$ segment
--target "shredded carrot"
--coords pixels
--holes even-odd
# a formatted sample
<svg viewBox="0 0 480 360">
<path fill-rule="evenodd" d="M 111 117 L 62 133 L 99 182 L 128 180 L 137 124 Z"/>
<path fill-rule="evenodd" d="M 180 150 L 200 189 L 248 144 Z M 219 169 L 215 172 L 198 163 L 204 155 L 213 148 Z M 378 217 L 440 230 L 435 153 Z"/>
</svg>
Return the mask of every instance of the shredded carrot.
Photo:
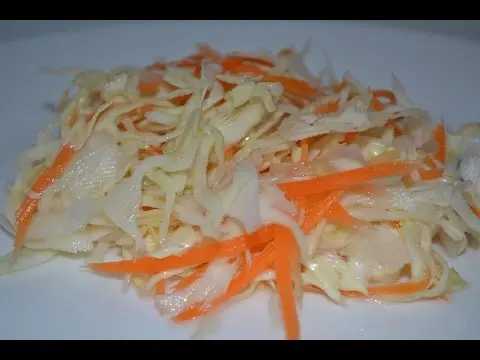
<svg viewBox="0 0 480 360">
<path fill-rule="evenodd" d="M 421 179 L 424 180 L 433 180 L 438 178 L 442 176 L 444 172 L 444 169 L 437 168 L 435 169 L 428 169 L 430 170 L 424 169 L 419 169 L 418 171 Z"/>
<path fill-rule="evenodd" d="M 304 96 L 311 97 L 316 96 L 317 90 L 307 83 L 307 82 L 286 76 L 278 75 L 265 75 L 262 80 L 264 82 L 278 82 L 282 84 L 286 91 L 299 95 Z"/>
<path fill-rule="evenodd" d="M 446 136 L 445 129 L 443 121 L 442 121 L 440 125 L 434 130 L 433 135 L 433 136 L 439 147 L 438 151 L 434 154 L 435 159 L 439 161 L 443 164 L 445 164 L 446 156 Z"/>
<path fill-rule="evenodd" d="M 141 209 L 143 211 L 149 211 L 159 209 L 154 207 L 148 206 L 142 206 Z"/>
<path fill-rule="evenodd" d="M 307 207 L 305 213 L 305 218 L 303 223 L 302 228 L 305 233 L 308 233 L 314 229 L 317 225 L 325 216 L 328 211 L 330 206 L 339 199 L 340 192 L 336 191 L 331 193 L 326 196 L 322 194 L 316 194 L 309 197 L 311 204 L 307 203 Z"/>
<path fill-rule="evenodd" d="M 394 131 L 394 137 L 398 137 L 403 135 L 405 134 L 401 127 L 396 123 L 399 119 L 398 118 L 396 119 L 391 119 L 386 122 L 384 126 L 386 127 L 390 126 L 393 127 Z"/>
<path fill-rule="evenodd" d="M 291 55 L 294 51 L 293 47 L 289 47 L 281 49 L 278 53 L 279 56 L 284 56 Z"/>
<path fill-rule="evenodd" d="M 396 104 L 396 98 L 394 94 L 394 93 L 389 90 L 374 90 L 373 92 L 372 90 L 373 97 L 370 105 L 373 110 L 380 111 L 386 108 L 387 106 Z M 389 101 L 388 102 L 384 102 L 380 101 L 380 98 L 385 98 Z"/>
<path fill-rule="evenodd" d="M 176 97 L 169 99 L 170 102 L 177 106 L 181 106 L 185 105 L 190 98 L 191 98 L 192 94 L 187 94 L 185 95 L 180 95 Z"/>
<path fill-rule="evenodd" d="M 324 104 L 320 104 L 316 106 L 314 112 L 320 114 L 326 114 L 333 113 L 339 111 L 339 102 L 338 100 L 333 102 Z"/>
<path fill-rule="evenodd" d="M 169 83 L 165 81 L 162 77 L 159 76 L 154 79 L 148 82 L 147 81 L 143 81 L 139 82 L 138 88 L 140 92 L 142 95 L 147 96 L 152 95 L 158 91 L 161 86 L 162 86 L 169 90 L 173 90 L 177 88 L 176 87 Z"/>
<path fill-rule="evenodd" d="M 206 243 L 190 249 L 180 256 L 170 256 L 160 259 L 146 256 L 135 260 L 126 260 L 115 262 L 96 263 L 90 264 L 90 269 L 100 272 L 116 274 L 153 274 L 164 271 L 185 267 L 191 267 L 210 262 L 223 257 L 234 257 L 253 247 L 260 245 L 270 240 L 269 232 L 273 231 L 272 226 L 264 226 L 253 234 L 237 237 L 227 241 Z"/>
<path fill-rule="evenodd" d="M 286 331 L 287 339 L 292 340 L 297 340 L 300 336 L 300 328 L 294 292 L 294 285 L 292 277 L 292 271 L 295 267 L 299 268 L 300 264 L 298 257 L 298 250 L 295 238 L 289 229 L 281 226 L 275 226 L 275 248 L 276 252 L 275 257 L 274 266 L 276 274 L 276 281 L 283 314 L 283 319 Z"/>
<path fill-rule="evenodd" d="M 424 158 L 424 162 L 429 168 L 433 169 L 437 168 L 437 166 L 434 161 L 429 157 L 431 156 L 427 156 Z"/>
<path fill-rule="evenodd" d="M 280 188 L 289 196 L 302 196 L 327 192 L 337 190 L 342 190 L 372 180 L 386 177 L 404 175 L 409 173 L 418 166 L 412 162 L 393 162 L 364 166 L 366 167 L 341 172 L 317 177 L 312 179 L 287 183 L 279 184 Z"/>
<path fill-rule="evenodd" d="M 344 134 L 344 139 L 342 143 L 351 144 L 354 142 L 357 137 L 358 133 L 354 132 L 348 132 Z"/>
<path fill-rule="evenodd" d="M 162 71 L 166 70 L 166 65 L 163 63 L 159 62 L 155 62 L 148 66 L 147 65 L 147 70 L 154 71 Z"/>
<path fill-rule="evenodd" d="M 338 225 L 354 227 L 367 224 L 365 222 L 360 220 L 350 215 L 337 201 L 331 203 L 327 210 L 325 214 L 325 218 L 330 222 L 338 224 Z"/>
<path fill-rule="evenodd" d="M 474 214 L 478 216 L 479 218 L 480 216 L 480 210 L 478 210 L 475 206 L 471 205 L 469 205 L 469 206 Z"/>
<path fill-rule="evenodd" d="M 422 291 L 427 290 L 430 284 L 430 279 L 427 275 L 425 278 L 418 282 L 411 282 L 383 285 L 371 286 L 367 287 L 368 295 L 366 295 L 356 291 L 348 291 L 342 290 L 340 291 L 343 296 L 359 298 L 367 298 L 387 296 L 403 295 L 407 295 L 416 293 Z M 313 285 L 305 285 L 303 290 L 310 292 L 324 293 L 323 290 Z"/>
<path fill-rule="evenodd" d="M 344 80 L 343 80 L 339 83 L 331 85 L 331 88 L 334 93 L 338 93 L 347 87 L 348 83 Z"/>
<path fill-rule="evenodd" d="M 157 295 L 161 295 L 165 294 L 166 288 L 165 280 L 164 279 L 160 279 L 155 285 L 155 292 Z"/>
<path fill-rule="evenodd" d="M 69 145 L 64 145 L 54 160 L 53 164 L 44 171 L 37 179 L 29 191 L 36 195 L 40 195 L 57 179 L 61 176 L 69 163 L 75 152 L 74 147 Z M 14 251 L 19 251 L 22 245 L 29 226 L 37 209 L 39 199 L 30 197 L 28 193 L 16 213 L 16 222 L 17 228 Z"/>
<path fill-rule="evenodd" d="M 260 254 L 254 257 L 249 267 L 244 263 L 240 270 L 231 282 L 225 293 L 216 298 L 209 307 L 204 307 L 203 304 L 196 304 L 173 318 L 174 322 L 183 322 L 195 319 L 217 308 L 247 288 L 251 282 L 273 264 L 275 252 L 274 244 L 271 241 Z"/>
<path fill-rule="evenodd" d="M 234 68 L 240 65 L 242 65 L 246 63 L 252 63 L 265 66 L 272 67 L 273 67 L 274 64 L 270 61 L 265 59 L 247 56 L 241 56 L 231 55 L 233 56 L 229 56 L 223 60 L 221 64 L 223 68 L 227 69 Z"/>
</svg>

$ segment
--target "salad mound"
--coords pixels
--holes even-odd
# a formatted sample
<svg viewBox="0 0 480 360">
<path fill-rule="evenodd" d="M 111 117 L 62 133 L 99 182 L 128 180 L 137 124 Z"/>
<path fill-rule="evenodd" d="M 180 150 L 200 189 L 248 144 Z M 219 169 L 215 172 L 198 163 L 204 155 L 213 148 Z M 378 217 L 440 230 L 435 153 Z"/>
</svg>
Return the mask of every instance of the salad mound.
<svg viewBox="0 0 480 360">
<path fill-rule="evenodd" d="M 318 293 L 339 304 L 349 297 L 399 302 L 446 298 L 466 284 L 440 253 L 438 245 L 450 256 L 457 256 L 477 245 L 480 233 L 480 150 L 475 136 L 479 125 L 466 125 L 458 132 L 451 132 L 408 98 L 398 78 L 392 74 L 392 89 L 372 89 L 363 85 L 348 72 L 338 79 L 330 60 L 320 73 L 314 76 L 304 64 L 307 51 L 287 47 L 276 53 L 266 51 L 221 53 L 207 44 L 199 44 L 195 53 L 176 61 L 157 61 L 146 67 L 125 66 L 108 71 L 88 69 L 59 70 L 54 72 L 74 76 L 57 105 L 58 117 L 40 132 L 35 145 L 20 155 L 16 180 L 6 188 L 2 226 L 14 239 L 14 250 L 0 260 L 0 275 L 38 266 L 60 254 L 84 254 L 90 269 L 97 274 L 116 274 L 152 298 L 157 310 L 178 324 L 207 316 L 231 302 L 252 294 L 261 286 L 271 289 L 278 305 L 288 339 L 300 339 L 299 308 L 304 292 Z M 117 250 L 118 260 L 104 260 L 109 250 Z"/>
</svg>

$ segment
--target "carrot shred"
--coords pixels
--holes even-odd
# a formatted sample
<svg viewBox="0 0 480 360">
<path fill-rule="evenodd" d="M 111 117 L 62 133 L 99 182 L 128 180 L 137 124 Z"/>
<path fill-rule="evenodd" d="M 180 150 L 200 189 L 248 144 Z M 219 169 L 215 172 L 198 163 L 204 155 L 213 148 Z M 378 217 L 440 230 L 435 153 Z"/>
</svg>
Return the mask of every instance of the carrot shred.
<svg viewBox="0 0 480 360">
<path fill-rule="evenodd" d="M 354 142 L 357 137 L 358 133 L 354 132 L 348 132 L 344 134 L 344 141 L 343 139 L 342 143 L 350 144 Z"/>
<path fill-rule="evenodd" d="M 299 95 L 304 96 L 311 97 L 316 96 L 317 90 L 310 85 L 306 82 L 302 80 L 295 79 L 287 76 L 277 75 L 265 75 L 262 80 L 264 82 L 278 82 L 282 84 L 286 91 Z"/>
<path fill-rule="evenodd" d="M 161 86 L 162 86 L 169 90 L 174 90 L 177 88 L 176 87 L 164 80 L 162 77 L 158 76 L 150 81 L 143 81 L 139 82 L 138 87 L 138 89 L 142 95 L 147 96 L 148 96 L 152 95 L 158 91 Z"/>
<path fill-rule="evenodd" d="M 372 90 L 373 97 L 371 102 L 370 105 L 373 110 L 380 111 L 384 109 L 388 106 L 397 104 L 396 99 L 396 98 L 393 92 L 389 90 L 374 90 L 373 92 Z M 384 102 L 380 101 L 380 98 L 385 98 L 389 101 L 388 102 Z"/>
<path fill-rule="evenodd" d="M 320 104 L 315 107 L 314 112 L 318 114 L 327 114 L 337 112 L 339 109 L 339 102 L 338 100 L 333 102 L 324 104 Z"/>
<path fill-rule="evenodd" d="M 246 63 L 254 63 L 260 65 L 271 67 L 275 66 L 274 65 L 271 61 L 265 59 L 248 56 L 243 56 L 231 55 L 224 59 L 221 64 L 223 68 L 227 69 L 234 68 L 240 65 L 242 65 Z"/>
<path fill-rule="evenodd" d="M 166 286 L 165 281 L 164 279 L 160 279 L 155 285 L 155 293 L 158 295 L 164 295 L 166 291 Z"/>
<path fill-rule="evenodd" d="M 284 56 L 291 55 L 294 51 L 293 47 L 288 47 L 281 49 L 278 53 L 279 56 Z"/>
<path fill-rule="evenodd" d="M 325 218 L 330 222 L 335 223 L 339 225 L 353 227 L 367 224 L 365 222 L 360 220 L 350 215 L 338 202 L 335 201 L 330 204 L 325 214 Z"/>
<path fill-rule="evenodd" d="M 45 170 L 37 179 L 31 188 L 30 191 L 36 194 L 40 195 L 57 179 L 61 176 L 75 153 L 74 147 L 69 145 L 64 145 L 54 160 L 52 165 Z M 38 207 L 39 199 L 30 197 L 28 193 L 16 213 L 16 222 L 17 228 L 14 248 L 14 252 L 18 252 L 23 244 L 24 239 L 29 226 Z"/>
<path fill-rule="evenodd" d="M 438 178 L 442 176 L 444 172 L 444 169 L 438 168 L 434 168 L 436 169 L 419 169 L 418 171 L 421 179 L 424 180 L 433 180 Z"/>
<path fill-rule="evenodd" d="M 166 65 L 163 63 L 159 62 L 155 62 L 145 68 L 148 70 L 153 71 L 162 71 L 166 70 Z"/>
<path fill-rule="evenodd" d="M 435 159 L 439 161 L 443 164 L 445 164 L 446 158 L 446 136 L 444 122 L 442 121 L 440 125 L 434 130 L 433 135 L 433 136 L 439 147 L 438 151 L 434 154 Z"/>
<path fill-rule="evenodd" d="M 298 259 L 298 250 L 295 238 L 289 229 L 281 226 L 275 226 L 275 257 L 274 266 L 276 274 L 276 280 L 283 316 L 287 339 L 292 340 L 300 339 L 300 328 L 293 286 L 292 271 L 296 267 L 300 266 Z M 297 252 L 297 256 L 293 255 Z"/>
<path fill-rule="evenodd" d="M 425 278 L 418 282 L 411 282 L 390 284 L 373 286 L 367 287 L 368 295 L 355 291 L 349 291 L 341 290 L 340 292 L 342 295 L 347 297 L 364 298 L 380 297 L 384 296 L 407 295 L 426 290 L 428 289 L 430 283 L 430 279 L 427 275 Z M 310 292 L 324 293 L 323 290 L 313 285 L 305 285 L 304 288 L 305 291 Z"/>
<path fill-rule="evenodd" d="M 327 192 L 336 190 L 340 190 L 369 181 L 380 178 L 407 174 L 417 167 L 414 162 L 394 162 L 390 163 L 386 163 L 370 165 L 361 168 L 320 176 L 312 179 L 280 184 L 279 187 L 289 196 L 302 196 Z"/>
<path fill-rule="evenodd" d="M 250 266 L 243 264 L 240 269 L 240 270 L 231 282 L 225 293 L 216 298 L 209 307 L 201 306 L 204 304 L 196 304 L 175 316 L 172 320 L 176 322 L 183 322 L 195 319 L 217 308 L 231 299 L 249 286 L 249 284 L 269 267 L 271 266 L 274 260 L 275 250 L 273 242 L 270 242 L 263 250 L 260 254 L 254 257 Z"/>
<path fill-rule="evenodd" d="M 169 101 L 173 104 L 177 106 L 181 106 L 185 105 L 190 98 L 191 98 L 192 94 L 188 94 L 184 95 L 180 95 L 176 97 L 169 99 Z"/>
<path fill-rule="evenodd" d="M 135 260 L 124 260 L 115 262 L 95 263 L 90 264 L 90 268 L 95 271 L 116 274 L 153 274 L 164 271 L 186 267 L 191 267 L 210 262 L 218 258 L 238 256 L 246 250 L 264 243 L 270 241 L 269 232 L 273 231 L 272 226 L 264 226 L 251 235 L 239 236 L 230 240 L 219 242 L 214 242 L 197 246 L 188 250 L 183 254 L 179 256 L 170 256 L 160 259 L 147 256 Z"/>
<path fill-rule="evenodd" d="M 470 205 L 470 207 L 473 213 L 478 217 L 480 217 L 480 210 L 479 210 L 475 207 L 472 205 Z"/>
<path fill-rule="evenodd" d="M 335 202 L 336 202 L 341 192 L 337 191 L 338 192 L 333 192 L 325 196 L 322 194 L 317 194 L 313 195 L 309 198 L 312 202 L 309 206 L 308 202 L 306 208 L 304 221 L 302 225 L 302 228 L 305 233 L 308 233 L 314 229 L 320 221 L 324 218 L 328 211 L 330 206 Z"/>
</svg>

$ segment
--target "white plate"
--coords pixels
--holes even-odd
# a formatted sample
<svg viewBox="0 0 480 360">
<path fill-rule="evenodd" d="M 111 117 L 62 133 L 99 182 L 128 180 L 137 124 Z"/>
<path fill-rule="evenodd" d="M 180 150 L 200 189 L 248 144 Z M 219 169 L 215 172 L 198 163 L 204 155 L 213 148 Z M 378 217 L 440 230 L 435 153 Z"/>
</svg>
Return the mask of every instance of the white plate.
<svg viewBox="0 0 480 360">
<path fill-rule="evenodd" d="M 42 105 L 57 100 L 69 79 L 42 75 L 37 71 L 41 67 L 78 65 L 105 68 L 127 64 L 146 65 L 155 57 L 179 58 L 191 52 L 198 41 L 210 42 L 221 50 L 247 50 L 265 47 L 276 50 L 291 43 L 301 47 L 308 37 L 314 41 L 308 64 L 317 71 L 325 63 L 321 52 L 326 49 L 333 58 L 337 72 L 341 73 L 348 69 L 363 82 L 373 87 L 389 86 L 390 72 L 395 72 L 403 82 L 411 98 L 438 118 L 442 115 L 449 126 L 479 120 L 480 49 L 478 45 L 438 36 L 333 22 L 297 22 L 251 21 L 209 22 L 170 22 L 120 26 L 75 33 L 64 33 L 0 44 L 0 114 L 2 122 L 0 161 L 2 184 L 13 176 L 15 153 L 33 142 L 36 132 L 53 116 Z M 126 295 L 121 292 L 121 282 L 91 274 L 80 267 L 81 261 L 61 259 L 35 269 L 0 278 L 0 339 L 32 338 L 51 339 L 150 339 L 189 338 L 194 327 L 175 328 L 159 316 L 150 301 L 140 300 L 133 291 Z M 477 306 L 480 293 L 480 253 L 471 252 L 452 262 L 470 285 L 466 290 L 454 296 L 452 304 L 437 302 L 402 305 L 350 302 L 344 307 L 337 306 L 318 296 L 306 296 L 301 314 L 302 335 L 304 339 L 411 339 L 435 338 L 480 339 L 480 314 Z M 219 329 L 208 338 L 235 339 L 283 339 L 283 327 L 271 324 L 267 309 L 267 297 L 261 294 L 231 307 L 220 318 Z M 11 247 L 11 240 L 1 234 L 0 251 L 7 253 Z"/>
</svg>

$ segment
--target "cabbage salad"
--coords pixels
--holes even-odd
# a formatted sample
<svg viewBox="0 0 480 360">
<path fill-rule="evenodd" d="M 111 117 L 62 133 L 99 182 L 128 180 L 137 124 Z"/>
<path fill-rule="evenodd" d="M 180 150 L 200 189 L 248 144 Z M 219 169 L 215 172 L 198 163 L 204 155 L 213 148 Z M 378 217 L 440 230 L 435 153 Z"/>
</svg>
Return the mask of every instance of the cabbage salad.
<svg viewBox="0 0 480 360">
<path fill-rule="evenodd" d="M 306 49 L 297 52 L 292 46 L 275 53 L 267 51 L 220 53 L 207 44 L 199 44 L 195 53 L 177 61 L 158 60 L 148 67 L 123 67 L 108 71 L 85 69 L 62 69 L 54 72 L 74 76 L 57 105 L 58 118 L 39 133 L 36 145 L 20 154 L 16 180 L 6 188 L 3 227 L 14 239 L 14 250 L 0 260 L 1 275 L 38 266 L 60 254 L 84 254 L 93 273 L 118 275 L 145 296 L 151 296 L 158 311 L 178 324 L 207 316 L 235 301 L 252 295 L 258 288 L 270 288 L 283 322 L 287 339 L 300 339 L 299 305 L 305 292 L 316 292 L 339 304 L 349 297 L 408 303 L 423 299 L 444 300 L 466 284 L 440 253 L 456 256 L 477 245 L 480 233 L 480 152 L 474 136 L 479 127 L 467 124 L 458 132 L 451 132 L 408 98 L 402 85 L 393 74 L 391 89 L 372 89 L 363 85 L 348 72 L 338 79 L 329 60 L 319 75 L 313 75 L 304 64 Z M 105 258 L 114 249 L 119 257 L 109 262 Z"/>
</svg>

